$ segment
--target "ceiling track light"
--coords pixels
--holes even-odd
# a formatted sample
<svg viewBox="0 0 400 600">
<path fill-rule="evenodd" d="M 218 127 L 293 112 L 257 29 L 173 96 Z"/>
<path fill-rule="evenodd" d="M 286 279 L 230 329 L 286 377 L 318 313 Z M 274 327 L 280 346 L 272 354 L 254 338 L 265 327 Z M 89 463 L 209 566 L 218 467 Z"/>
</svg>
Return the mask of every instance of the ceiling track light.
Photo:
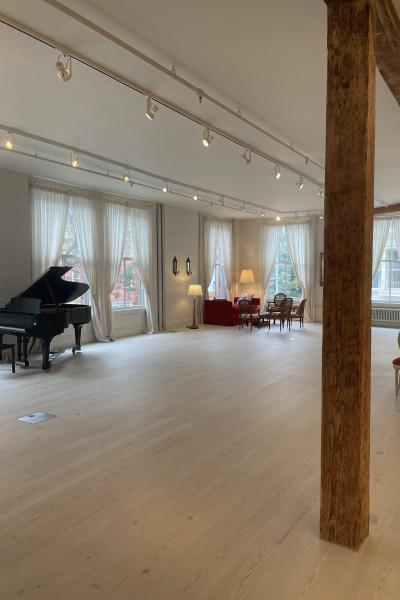
<svg viewBox="0 0 400 600">
<path fill-rule="evenodd" d="M 196 191 L 193 193 L 193 200 L 197 201 L 198 199 L 198 195 Z"/>
<path fill-rule="evenodd" d="M 130 173 L 128 169 L 126 169 L 123 177 L 123 181 L 127 183 L 129 183 L 131 182 L 131 178 Z"/>
<path fill-rule="evenodd" d="M 71 156 L 71 166 L 74 168 L 78 168 L 79 164 L 79 156 L 77 152 L 73 152 Z"/>
<path fill-rule="evenodd" d="M 265 211 L 261 211 L 260 214 L 261 217 L 265 217 Z"/>
<path fill-rule="evenodd" d="M 281 178 L 281 167 L 280 165 L 276 165 L 275 170 L 275 179 L 278 180 Z"/>
<path fill-rule="evenodd" d="M 167 193 L 169 190 L 168 186 L 168 182 L 166 182 L 164 184 L 163 183 L 162 192 Z"/>
<path fill-rule="evenodd" d="M 300 176 L 298 182 L 297 181 L 296 185 L 300 191 L 301 190 L 302 190 L 304 186 L 304 181 L 302 176 Z"/>
<path fill-rule="evenodd" d="M 70 81 L 72 74 L 72 60 L 71 56 L 63 53 L 59 53 L 56 64 L 57 76 L 60 81 L 65 82 Z"/>
<path fill-rule="evenodd" d="M 323 189 L 320 189 L 318 193 L 318 196 L 321 198 L 323 198 L 325 194 Z"/>
<path fill-rule="evenodd" d="M 153 120 L 157 111 L 158 111 L 158 107 L 155 103 L 154 105 L 151 97 L 147 97 L 146 114 L 145 112 L 146 116 L 149 120 Z"/>
<path fill-rule="evenodd" d="M 241 158 L 242 158 L 242 162 L 246 165 L 248 165 L 251 163 L 252 157 L 250 149 L 247 148 L 244 152 Z"/>
<path fill-rule="evenodd" d="M 4 144 L 5 149 L 10 150 L 10 151 L 14 149 L 15 145 L 15 142 L 14 135 L 12 132 L 8 132 Z"/>
<path fill-rule="evenodd" d="M 281 218 L 278 214 L 276 217 L 276 221 L 279 222 L 281 221 Z"/>
<path fill-rule="evenodd" d="M 211 135 L 210 130 L 208 127 L 204 129 L 203 134 L 202 142 L 205 147 L 209 147 L 214 137 Z"/>
</svg>

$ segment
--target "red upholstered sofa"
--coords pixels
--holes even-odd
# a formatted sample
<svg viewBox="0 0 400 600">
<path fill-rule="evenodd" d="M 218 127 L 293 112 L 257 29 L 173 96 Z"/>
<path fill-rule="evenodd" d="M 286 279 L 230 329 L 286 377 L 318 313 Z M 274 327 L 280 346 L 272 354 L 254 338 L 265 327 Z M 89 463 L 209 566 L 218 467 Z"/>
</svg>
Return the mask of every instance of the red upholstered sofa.
<svg viewBox="0 0 400 600">
<path fill-rule="evenodd" d="M 238 298 L 236 297 L 233 302 L 225 300 L 204 300 L 204 318 L 203 320 L 205 324 L 221 325 L 230 326 L 239 325 L 239 311 Z M 253 298 L 253 305 L 257 307 L 260 305 L 260 298 Z"/>
</svg>

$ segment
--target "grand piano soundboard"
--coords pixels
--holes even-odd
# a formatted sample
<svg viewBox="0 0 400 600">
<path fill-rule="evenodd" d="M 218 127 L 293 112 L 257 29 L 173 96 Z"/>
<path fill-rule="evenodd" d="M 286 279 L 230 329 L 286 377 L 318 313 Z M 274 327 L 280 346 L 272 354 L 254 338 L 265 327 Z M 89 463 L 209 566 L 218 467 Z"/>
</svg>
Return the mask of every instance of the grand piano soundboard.
<svg viewBox="0 0 400 600">
<path fill-rule="evenodd" d="M 74 304 L 68 304 L 84 294 L 90 288 L 86 283 L 72 282 L 61 278 L 72 268 L 67 266 L 52 266 L 24 290 L 14 297 L 10 301 L 5 307 L 0 309 L 0 343 L 4 334 L 16 336 L 17 340 L 17 361 L 22 362 L 25 367 L 29 366 L 29 353 L 35 339 L 40 339 L 42 350 L 42 368 L 47 370 L 50 366 L 50 345 L 53 338 L 61 334 L 72 324 L 75 331 L 75 344 L 72 351 L 81 350 L 81 330 L 83 325 L 91 321 L 91 309 L 90 305 Z"/>
</svg>

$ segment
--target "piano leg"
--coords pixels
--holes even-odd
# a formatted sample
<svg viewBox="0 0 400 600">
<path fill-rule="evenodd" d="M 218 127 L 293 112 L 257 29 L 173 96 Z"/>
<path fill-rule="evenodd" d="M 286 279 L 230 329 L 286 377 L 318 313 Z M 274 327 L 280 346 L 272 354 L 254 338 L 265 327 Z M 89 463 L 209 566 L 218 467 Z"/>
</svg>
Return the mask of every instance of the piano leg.
<svg viewBox="0 0 400 600">
<path fill-rule="evenodd" d="M 28 355 L 28 337 L 25 335 L 22 336 L 23 352 L 23 358 L 24 366 L 27 367 L 29 366 Z"/>
<path fill-rule="evenodd" d="M 43 339 L 42 337 L 41 341 L 42 351 L 42 369 L 49 369 L 50 367 L 50 361 L 49 357 L 50 351 L 50 347 L 51 339 Z"/>
<path fill-rule="evenodd" d="M 0 361 L 1 361 L 3 357 L 2 356 L 1 345 L 3 342 L 3 334 L 0 334 Z"/>
<path fill-rule="evenodd" d="M 81 332 L 83 325 L 84 324 L 74 324 L 75 336 L 75 350 L 80 351 L 81 349 Z"/>
</svg>

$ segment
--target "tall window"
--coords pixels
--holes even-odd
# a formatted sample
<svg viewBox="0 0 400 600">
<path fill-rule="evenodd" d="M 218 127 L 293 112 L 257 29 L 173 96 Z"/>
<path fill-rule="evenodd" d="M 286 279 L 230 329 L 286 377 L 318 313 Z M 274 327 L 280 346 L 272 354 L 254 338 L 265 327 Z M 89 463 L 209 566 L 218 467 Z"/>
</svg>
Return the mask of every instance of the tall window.
<svg viewBox="0 0 400 600">
<path fill-rule="evenodd" d="M 60 266 L 68 266 L 73 268 L 65 274 L 64 279 L 75 282 L 87 282 L 83 268 L 78 243 L 73 212 L 71 207 L 68 208 L 66 227 L 60 262 Z M 90 296 L 89 291 L 74 301 L 75 304 L 90 304 Z"/>
<path fill-rule="evenodd" d="M 221 260 L 218 254 L 212 277 L 208 290 L 208 294 L 210 298 L 222 299 L 226 299 L 227 297 L 226 281 L 225 277 L 224 270 Z"/>
<path fill-rule="evenodd" d="M 123 256 L 121 261 L 120 270 L 117 283 L 111 295 L 112 307 L 116 310 L 120 310 L 143 306 L 143 290 L 134 255 L 132 237 L 130 230 L 128 230 Z"/>
<path fill-rule="evenodd" d="M 302 296 L 302 290 L 297 280 L 289 253 L 287 236 L 285 227 L 282 227 L 281 229 L 278 253 L 267 288 L 267 297 L 272 298 L 278 293 L 283 292 L 289 297 L 296 299 L 300 299 Z"/>
<path fill-rule="evenodd" d="M 390 226 L 388 238 L 381 262 L 375 275 L 372 284 L 372 301 L 376 302 L 391 303 L 400 303 L 400 249 L 397 245 L 392 223 Z"/>
<path fill-rule="evenodd" d="M 143 292 L 141 282 L 133 253 L 132 233 L 128 232 L 118 278 L 117 283 L 111 295 L 112 307 L 116 310 L 121 310 L 141 306 L 143 305 Z M 80 282 L 87 282 L 80 254 L 76 231 L 74 213 L 69 207 L 60 263 L 61 266 L 69 266 L 73 268 L 65 274 L 64 278 L 69 281 Z M 73 302 L 77 304 L 90 304 L 90 294 L 89 291 Z"/>
</svg>

